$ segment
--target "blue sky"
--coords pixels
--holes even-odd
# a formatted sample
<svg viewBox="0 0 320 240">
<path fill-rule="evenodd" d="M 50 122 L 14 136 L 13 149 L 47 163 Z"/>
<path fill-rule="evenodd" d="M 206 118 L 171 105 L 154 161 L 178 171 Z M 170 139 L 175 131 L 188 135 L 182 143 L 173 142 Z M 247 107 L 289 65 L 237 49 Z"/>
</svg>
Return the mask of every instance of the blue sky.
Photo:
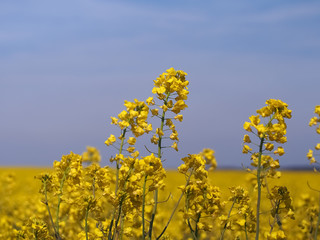
<svg viewBox="0 0 320 240">
<path fill-rule="evenodd" d="M 178 154 L 170 150 L 165 151 L 166 167 L 176 167 L 181 163 L 180 158 L 190 153 L 197 153 L 207 146 L 215 150 L 219 166 L 239 167 L 250 164 L 249 157 L 242 154 L 243 123 L 270 98 L 280 99 L 286 102 L 293 111 L 293 118 L 288 121 L 288 141 L 284 146 L 286 153 L 280 160 L 281 166 L 308 165 L 305 153 L 319 141 L 319 135 L 307 125 L 313 114 L 314 106 L 320 104 L 320 3 L 316 1 L 196 1 L 192 0 L 176 1 L 99 1 L 95 0 L 47 1 L 5 1 L 0 2 L 0 107 L 1 113 L 0 126 L 0 165 L 51 166 L 53 161 L 70 152 L 82 153 L 88 145 L 98 147 L 103 157 L 103 163 L 107 164 L 109 157 L 115 154 L 114 149 L 105 147 L 104 141 L 111 133 L 117 134 L 119 130 L 110 125 L 110 116 L 115 116 L 123 110 L 123 101 L 137 98 L 142 101 L 151 95 L 153 80 L 170 67 L 187 71 L 190 84 L 189 107 L 184 113 L 184 121 L 178 126 L 180 141 Z"/>
</svg>

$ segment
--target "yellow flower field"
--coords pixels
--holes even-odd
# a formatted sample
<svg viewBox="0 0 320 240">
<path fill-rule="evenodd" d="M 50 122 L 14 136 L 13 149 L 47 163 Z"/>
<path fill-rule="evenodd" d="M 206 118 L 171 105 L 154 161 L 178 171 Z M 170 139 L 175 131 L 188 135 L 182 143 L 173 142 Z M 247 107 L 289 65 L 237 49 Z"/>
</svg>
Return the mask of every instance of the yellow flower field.
<svg viewBox="0 0 320 240">
<path fill-rule="evenodd" d="M 29 222 L 39 217 L 39 213 L 46 215 L 45 210 L 45 204 L 41 201 L 42 197 L 39 192 L 40 182 L 33 178 L 43 172 L 52 172 L 52 169 L 30 168 L 0 168 L 1 184 L 1 194 L 0 198 L 1 204 L 1 230 L 0 239 L 15 239 L 19 228 L 25 229 L 32 228 Z M 303 229 L 304 226 L 310 224 L 311 219 L 309 215 L 311 210 L 318 211 L 318 203 L 319 195 L 308 187 L 307 182 L 312 186 L 316 186 L 320 179 L 319 175 L 312 172 L 288 171 L 283 171 L 280 179 L 270 182 L 270 184 L 286 185 L 293 199 L 293 204 L 295 211 L 295 220 L 284 219 L 284 228 L 287 235 L 287 239 L 308 239 L 307 234 L 310 229 Z M 250 182 L 250 175 L 244 171 L 225 170 L 219 171 L 220 170 L 210 173 L 209 178 L 210 182 L 220 188 L 222 200 L 227 202 L 225 206 L 226 211 L 230 208 L 231 203 L 228 199 L 230 192 L 229 190 L 230 186 L 241 186 L 253 192 Z M 184 184 L 185 180 L 183 176 L 174 170 L 169 170 L 165 180 L 166 190 L 160 192 L 161 196 L 161 200 L 167 200 L 166 202 L 159 204 L 159 213 L 163 219 L 163 223 L 167 220 L 176 201 L 180 194 L 180 192 L 177 187 Z M 176 214 L 168 228 L 166 235 L 170 239 L 189 239 L 183 226 L 183 217 L 181 212 Z M 222 226 L 218 224 L 217 228 L 213 229 L 210 234 L 202 233 L 201 239 L 206 239 L 213 235 L 210 239 L 219 239 L 221 234 Z M 269 230 L 270 213 L 266 213 L 261 216 L 263 222 L 265 231 Z M 226 232 L 225 239 L 233 239 L 238 233 L 232 228 Z M 266 200 L 262 203 L 262 212 L 270 208 L 270 202 Z M 245 239 L 244 233 L 241 233 L 239 239 Z M 77 235 L 70 239 L 78 239 Z M 250 235 L 249 239 L 254 238 Z M 166 198 L 171 194 L 168 200 Z M 104 211 L 109 211 L 105 208 Z M 31 236 L 30 239 L 35 239 Z"/>
<path fill-rule="evenodd" d="M 247 154 L 252 166 L 241 171 L 218 171 L 214 150 L 205 147 L 199 154 L 191 153 L 181 159 L 177 170 L 164 169 L 162 162 L 167 151 L 179 151 L 179 134 L 175 126 L 183 121 L 182 111 L 189 106 L 186 103 L 189 95 L 187 74 L 183 71 L 170 68 L 155 80 L 152 95 L 145 100 L 124 101 L 124 109 L 115 117 L 111 117 L 111 124 L 116 127 L 117 136 L 111 133 L 105 142 L 111 153 L 110 160 L 115 168 L 100 165 L 101 157 L 97 148 L 91 147 L 81 154 L 71 152 L 53 163 L 53 169 L 0 169 L 0 239 L 106 239 L 110 240 L 123 239 L 191 239 L 195 240 L 204 239 L 317 239 L 319 234 L 320 216 L 319 207 L 320 203 L 319 174 L 315 172 L 280 172 L 281 156 L 285 154 L 285 149 L 283 144 L 287 142 L 287 121 L 293 116 L 289 105 L 278 99 L 268 99 L 261 109 L 256 110 L 256 115 L 249 116 L 249 121 L 244 123 L 243 154 Z M 319 143 L 305 155 L 317 172 L 318 163 L 316 150 L 320 150 Z M 320 135 L 320 106 L 316 106 L 309 125 L 316 126 L 316 132 Z M 147 151 L 147 155 L 143 157 L 139 150 L 142 145 Z M 149 137 L 148 142 L 138 142 Z"/>
</svg>

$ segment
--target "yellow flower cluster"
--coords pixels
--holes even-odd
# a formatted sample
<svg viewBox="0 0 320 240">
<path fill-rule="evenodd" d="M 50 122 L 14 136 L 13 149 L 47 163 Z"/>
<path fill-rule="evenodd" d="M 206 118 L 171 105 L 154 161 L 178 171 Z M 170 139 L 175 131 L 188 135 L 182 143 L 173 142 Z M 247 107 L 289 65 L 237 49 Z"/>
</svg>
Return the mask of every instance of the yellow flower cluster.
<svg viewBox="0 0 320 240">
<path fill-rule="evenodd" d="M 315 116 L 310 119 L 309 126 L 314 126 L 315 124 L 316 128 L 317 126 L 316 131 L 319 135 L 320 133 L 320 105 L 317 105 L 315 108 L 314 113 L 318 116 Z M 318 163 L 315 158 L 314 155 L 313 150 L 309 149 L 307 156 L 308 160 L 309 158 L 310 164 L 314 163 Z M 315 147 L 315 150 L 320 150 L 320 143 L 317 143 Z"/>
<path fill-rule="evenodd" d="M 186 185 L 181 187 L 180 188 L 185 196 L 185 206 L 182 210 L 184 214 L 184 218 L 193 236 L 197 239 L 200 231 L 210 231 L 213 227 L 208 218 L 217 218 L 217 215 L 223 210 L 223 204 L 220 200 L 220 189 L 208 183 L 208 173 L 205 167 L 207 162 L 214 168 L 216 164 L 213 150 L 209 149 L 205 149 L 200 154 L 190 154 L 186 157 L 181 159 L 185 162 L 178 169 L 180 173 L 184 174 L 188 178 Z"/>
<path fill-rule="evenodd" d="M 135 137 L 139 137 L 145 133 L 152 131 L 152 125 L 147 123 L 148 114 L 149 112 L 149 108 L 147 104 L 145 102 L 134 99 L 134 101 L 133 102 L 125 101 L 124 105 L 126 108 L 126 110 L 123 110 L 119 115 L 118 113 L 118 118 L 112 117 L 111 116 L 112 124 L 118 125 L 123 131 L 129 127 Z M 107 141 L 105 143 L 108 145 L 110 145 L 116 141 L 116 138 L 112 134 Z"/>
<path fill-rule="evenodd" d="M 175 96 L 176 103 L 175 104 L 171 106 L 167 106 L 169 109 L 177 114 L 184 108 L 187 107 L 184 102 L 183 100 L 186 100 L 189 92 L 187 87 L 189 83 L 184 77 L 188 74 L 183 71 L 179 70 L 177 72 L 174 68 L 170 68 L 164 73 L 159 76 L 154 82 L 155 87 L 152 89 L 152 93 L 157 94 L 158 99 L 162 100 L 166 99 L 168 95 Z"/>
<path fill-rule="evenodd" d="M 256 219 L 251 206 L 251 202 L 247 191 L 241 186 L 235 187 L 230 187 L 230 192 L 232 196 L 227 200 L 232 203 L 227 215 L 222 213 L 219 217 L 220 223 L 223 227 L 220 239 L 224 238 L 226 230 L 228 229 L 230 234 L 234 235 L 239 238 L 241 238 L 241 233 L 244 232 L 247 238 L 249 233 L 255 233 L 255 223 Z"/>
<path fill-rule="evenodd" d="M 284 118 L 290 119 L 292 111 L 288 109 L 288 105 L 280 100 L 270 99 L 266 101 L 267 106 L 257 110 L 258 115 L 254 115 L 249 118 L 251 122 L 244 122 L 244 129 L 249 132 L 253 132 L 252 128 L 256 129 L 256 132 L 259 138 L 264 138 L 265 140 L 274 141 L 278 143 L 285 143 L 287 140 L 285 136 L 286 132 L 286 126 Z M 260 117 L 268 119 L 268 123 L 260 123 L 261 120 Z M 245 142 L 250 142 L 250 138 L 247 137 Z M 273 123 L 274 118 L 278 122 Z"/>
<path fill-rule="evenodd" d="M 93 152 L 94 160 L 89 162 L 93 163 L 85 168 L 83 165 L 82 156 L 72 153 L 62 156 L 61 161 L 54 161 L 54 172 L 51 174 L 42 174 L 38 177 L 42 183 L 41 192 L 43 195 L 43 202 L 46 208 L 52 230 L 56 239 L 71 239 L 77 236 L 81 239 L 88 237 L 93 238 L 103 237 L 104 229 L 99 229 L 95 227 L 96 222 L 100 222 L 107 217 L 102 210 L 109 200 L 105 197 L 111 195 L 110 189 L 110 185 L 112 181 L 112 176 L 107 167 L 101 168 L 95 159 L 100 159 L 100 155 L 97 155 L 99 150 L 89 147 L 87 152 L 83 153 L 84 156 L 91 156 Z M 30 229 L 27 228 L 19 234 L 30 234 Z M 36 230 L 42 229 L 43 230 L 48 229 L 40 226 Z M 35 231 L 34 224 L 31 227 L 33 232 Z M 89 228 L 95 230 L 89 232 Z M 40 225 L 37 221 L 35 226 Z M 68 218 L 62 217 L 67 215 Z M 41 239 L 48 239 L 46 238 L 38 238 Z"/>
<path fill-rule="evenodd" d="M 179 112 L 187 107 L 184 101 L 187 99 L 188 92 L 187 88 L 188 82 L 185 78 L 186 74 L 182 71 L 170 68 L 155 80 L 152 92 L 163 103 L 157 104 L 153 97 L 149 97 L 145 102 L 141 102 L 135 99 L 134 102 L 125 101 L 126 110 L 122 111 L 117 118 L 112 117 L 112 124 L 118 125 L 121 130 L 119 151 L 116 157 L 110 159 L 111 162 L 115 161 L 117 165 L 116 173 L 115 192 L 110 195 L 111 203 L 114 207 L 113 216 L 109 226 L 110 230 L 108 234 L 108 238 L 115 238 L 120 235 L 125 234 L 130 237 L 137 233 L 133 231 L 128 231 L 132 226 L 132 220 L 136 218 L 135 214 L 140 214 L 142 218 L 141 222 L 143 235 L 148 234 L 151 238 L 152 232 L 153 224 L 157 208 L 158 189 L 163 189 L 164 185 L 163 179 L 166 175 L 161 162 L 163 143 L 167 129 L 171 131 L 169 138 L 174 142 L 171 147 L 177 150 L 178 134 L 172 120 L 182 121 L 183 117 Z M 151 154 L 145 157 L 140 157 L 140 153 L 136 150 L 135 146 L 137 139 L 145 133 L 152 131 L 152 124 L 148 122 L 149 111 L 153 115 L 151 116 L 160 118 L 160 126 L 156 128 L 150 142 L 158 146 L 157 156 L 146 147 Z M 115 145 L 117 138 L 111 134 L 109 138 L 105 141 L 105 145 Z M 149 231 L 145 225 L 145 217 L 151 214 Z M 153 201 L 148 200 L 148 194 L 154 193 Z M 176 114 L 172 117 L 165 116 L 169 111 Z M 153 208 L 151 212 L 147 205 Z M 131 132 L 133 136 L 126 136 Z M 151 109 L 148 106 L 156 106 Z M 125 147 L 126 143 L 130 146 Z M 158 113 L 162 110 L 162 114 Z"/>
<path fill-rule="evenodd" d="M 275 177 L 279 178 L 281 176 L 280 172 L 275 171 L 280 167 L 278 159 L 274 160 L 270 153 L 281 156 L 285 153 L 283 147 L 279 146 L 274 151 L 274 143 L 282 144 L 287 141 L 286 134 L 286 127 L 285 118 L 290 119 L 292 111 L 288 109 L 288 105 L 280 100 L 270 99 L 266 101 L 266 106 L 256 111 L 258 115 L 254 115 L 249 118 L 250 122 L 245 122 L 243 127 L 248 132 L 253 134 L 258 137 L 259 141 L 258 145 L 259 147 L 258 151 L 252 153 L 252 148 L 248 145 L 253 143 L 248 134 L 244 135 L 243 141 L 244 143 L 242 151 L 244 154 L 251 153 L 252 166 L 256 169 L 254 170 L 248 169 L 249 172 L 253 172 L 256 176 L 257 199 L 256 218 L 256 239 L 258 239 L 260 234 L 260 217 L 261 191 L 262 187 L 266 187 L 268 192 L 269 190 L 267 184 L 267 177 Z M 269 198 L 276 196 L 269 193 Z M 276 200 L 271 198 L 271 203 Z"/>
<path fill-rule="evenodd" d="M 165 72 L 160 75 L 154 82 L 154 87 L 152 91 L 161 102 L 157 108 L 151 109 L 152 115 L 161 118 L 161 124 L 160 128 L 157 128 L 155 133 L 151 139 L 152 143 L 159 146 L 160 148 L 161 142 L 164 136 L 165 126 L 171 131 L 170 138 L 174 143 L 170 146 L 178 152 L 178 147 L 177 143 L 179 140 L 175 125 L 173 123 L 172 119 L 182 122 L 184 116 L 179 113 L 183 110 L 188 107 L 185 102 L 187 99 L 189 92 L 187 87 L 189 83 L 185 77 L 188 74 L 180 70 L 175 70 L 174 68 L 170 68 Z M 152 105 L 156 105 L 152 96 L 147 101 Z M 169 111 L 175 114 L 170 117 L 165 116 Z M 158 114 L 160 110 L 162 110 L 162 114 Z"/>
<path fill-rule="evenodd" d="M 94 163 L 99 163 L 101 161 L 101 157 L 99 152 L 97 148 L 89 146 L 87 147 L 87 151 L 82 154 L 82 160 L 83 162 Z"/>
<path fill-rule="evenodd" d="M 252 148 L 248 145 L 252 143 L 252 141 L 249 135 L 245 133 L 243 140 L 244 143 L 242 151 L 244 154 L 251 153 L 252 166 L 258 168 L 262 168 L 263 177 L 265 175 L 272 177 L 280 177 L 280 173 L 275 170 L 279 168 L 279 160 L 272 157 L 268 154 L 272 153 L 275 155 L 281 156 L 285 153 L 283 147 L 279 146 L 274 150 L 275 147 L 273 142 L 280 143 L 284 143 L 287 141 L 286 134 L 286 127 L 285 118 L 291 118 L 291 110 L 288 109 L 288 105 L 280 100 L 270 99 L 266 101 L 267 106 L 257 110 L 258 115 L 254 115 L 249 118 L 250 122 L 244 122 L 244 128 L 247 132 L 252 133 L 258 137 L 260 141 L 259 146 L 259 151 L 255 152 L 252 152 Z M 262 119 L 266 119 L 266 122 L 261 122 Z M 265 154 L 264 152 L 270 152 Z"/>
</svg>

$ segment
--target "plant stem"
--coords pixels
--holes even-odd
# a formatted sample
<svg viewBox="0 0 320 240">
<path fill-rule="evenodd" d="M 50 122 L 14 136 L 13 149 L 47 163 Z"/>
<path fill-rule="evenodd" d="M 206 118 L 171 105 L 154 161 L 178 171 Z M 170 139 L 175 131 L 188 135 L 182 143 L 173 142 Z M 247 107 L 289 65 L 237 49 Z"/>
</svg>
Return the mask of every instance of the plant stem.
<svg viewBox="0 0 320 240">
<path fill-rule="evenodd" d="M 120 236 L 123 228 L 123 224 L 122 217 L 123 219 L 122 211 L 122 207 L 124 200 L 125 202 L 126 195 L 125 190 L 126 192 L 126 186 L 129 178 L 130 178 L 132 170 L 133 172 L 133 168 L 132 166 L 129 170 L 128 174 L 124 182 L 123 190 L 124 194 L 125 195 L 122 195 L 120 200 L 119 205 L 118 215 L 116 219 L 115 225 L 115 229 L 113 234 L 112 239 L 118 234 L 117 229 L 120 218 L 121 218 L 121 222 L 122 224 L 120 228 Z"/>
<path fill-rule="evenodd" d="M 198 230 L 198 224 L 200 220 L 201 214 L 201 212 L 200 212 L 197 217 L 197 219 L 195 225 L 196 226 L 195 229 L 195 235 L 197 239 L 198 237 L 198 232 L 199 228 Z"/>
<path fill-rule="evenodd" d="M 115 194 L 116 196 L 119 188 L 119 176 L 120 164 L 120 160 L 117 160 L 116 163 L 116 183 L 115 190 Z M 112 230 L 115 217 L 117 210 L 115 206 L 113 213 L 113 216 L 110 223 L 109 229 L 108 240 L 113 239 L 113 235 Z M 124 143 L 125 136 L 127 129 L 126 127 L 123 131 L 123 133 L 121 135 L 121 142 L 119 152 L 119 156 L 122 152 Z"/>
<path fill-rule="evenodd" d="M 193 240 L 197 240 L 197 236 L 196 236 L 194 231 L 191 225 L 189 217 L 188 219 L 187 222 L 188 220 L 188 225 L 193 237 Z"/>
<path fill-rule="evenodd" d="M 68 170 L 69 172 L 69 166 L 64 172 L 63 176 L 60 182 L 60 192 L 59 192 L 57 208 L 56 213 L 56 232 L 59 237 L 59 215 L 61 202 L 61 198 L 63 193 L 63 188 L 65 180 L 67 176 Z"/>
<path fill-rule="evenodd" d="M 260 139 L 259 151 L 258 162 L 257 175 L 258 193 L 257 203 L 256 216 L 256 235 L 255 239 L 258 240 L 259 238 L 259 228 L 260 220 L 259 222 L 260 212 L 261 194 L 261 162 L 264 139 L 264 134 Z"/>
<path fill-rule="evenodd" d="M 157 209 L 158 195 L 158 189 L 156 189 L 154 193 L 154 205 L 153 209 L 149 226 L 149 232 L 148 234 L 149 240 L 151 240 L 152 234 L 153 225 Z M 162 151 L 162 137 L 159 133 L 158 150 L 158 158 L 162 159 L 161 149 Z M 163 132 L 165 117 L 165 112 L 163 109 L 161 119 L 161 124 L 160 128 L 161 132 Z M 164 105 L 166 105 L 170 95 L 170 93 L 167 93 L 166 99 L 164 101 Z"/>
<path fill-rule="evenodd" d="M 119 174 L 120 164 L 120 160 L 117 160 L 116 163 L 116 182 L 115 193 L 116 195 L 119 187 Z M 125 134 L 126 134 L 127 129 L 126 127 L 123 131 L 123 132 L 121 136 L 121 142 L 119 151 L 119 155 L 122 154 L 123 147 L 125 138 Z"/>
<path fill-rule="evenodd" d="M 56 230 L 55 224 L 54 224 L 52 216 L 48 202 L 47 195 L 47 183 L 46 181 L 42 182 L 44 183 L 44 187 L 45 199 L 45 205 L 46 205 L 49 216 L 49 218 L 50 220 L 55 233 L 55 238 L 58 240 L 60 240 L 61 239 L 58 232 Z"/>
<path fill-rule="evenodd" d="M 142 203 L 142 239 L 145 239 L 145 206 L 146 190 L 146 186 L 147 178 L 148 176 L 146 175 L 144 180 L 143 189 L 143 194 L 142 198 L 143 196 Z"/>
</svg>

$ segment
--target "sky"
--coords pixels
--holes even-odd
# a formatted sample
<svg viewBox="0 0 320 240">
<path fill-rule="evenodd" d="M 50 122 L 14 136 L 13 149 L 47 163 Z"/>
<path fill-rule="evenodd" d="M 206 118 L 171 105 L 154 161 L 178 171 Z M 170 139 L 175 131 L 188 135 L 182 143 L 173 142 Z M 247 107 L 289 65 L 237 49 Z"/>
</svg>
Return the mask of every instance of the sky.
<svg viewBox="0 0 320 240">
<path fill-rule="evenodd" d="M 102 165 L 110 165 L 109 158 L 115 155 L 116 149 L 108 147 L 103 142 L 112 134 L 119 135 L 119 130 L 111 124 L 110 117 L 118 115 L 124 108 L 124 100 L 144 100 L 152 95 L 153 81 L 163 72 L 172 67 L 188 72 L 189 90 L 188 108 L 183 112 L 184 122 L 177 124 L 180 140 L 178 153 L 171 149 L 164 149 L 165 167 L 174 168 L 183 163 L 180 159 L 188 154 L 198 153 L 204 148 L 215 149 L 218 167 L 238 167 L 250 165 L 250 156 L 242 154 L 243 123 L 271 98 L 280 99 L 288 104 L 293 117 L 287 121 L 287 134 L 288 142 L 284 144 L 286 154 L 280 157 L 280 165 L 284 167 L 310 165 L 305 154 L 319 142 L 319 135 L 308 124 L 316 105 L 320 105 L 320 5 L 318 1 L 273 0 L 251 1 L 168 0 L 158 1 L 111 1 L 93 0 L 19 1 L 1 0 L 0 5 L 0 140 L 0 166 L 52 166 L 53 161 L 72 151 L 80 154 L 86 150 L 86 146 L 96 146 L 102 154 Z M 147 137 L 140 144 L 149 144 Z"/>
</svg>

